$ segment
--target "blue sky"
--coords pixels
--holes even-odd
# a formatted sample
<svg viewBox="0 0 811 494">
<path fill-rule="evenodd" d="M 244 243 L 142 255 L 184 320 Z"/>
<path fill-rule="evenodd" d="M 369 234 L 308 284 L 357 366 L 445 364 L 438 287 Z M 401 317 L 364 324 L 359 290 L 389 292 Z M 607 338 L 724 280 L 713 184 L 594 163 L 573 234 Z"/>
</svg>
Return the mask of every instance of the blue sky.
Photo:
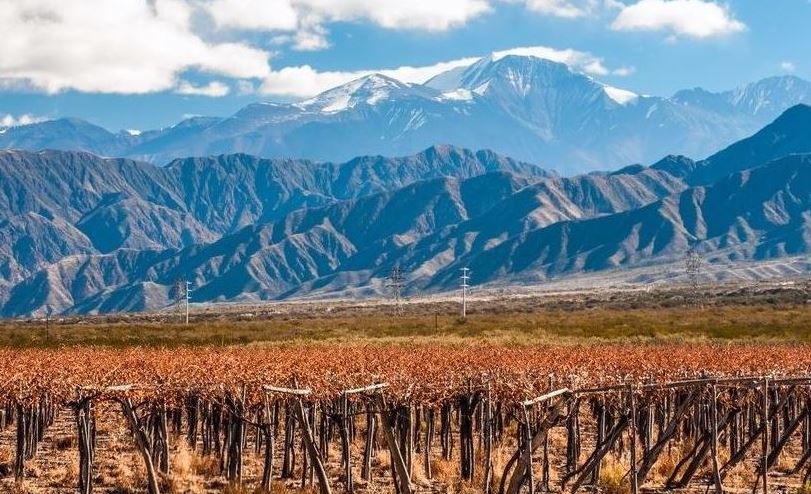
<svg viewBox="0 0 811 494">
<path fill-rule="evenodd" d="M 388 75 L 418 83 L 448 63 L 460 64 L 471 58 L 520 47 L 534 47 L 532 52 L 563 61 L 607 83 L 640 93 L 668 96 L 680 89 L 699 86 L 712 90 L 728 89 L 769 76 L 789 73 L 811 79 L 811 38 L 808 34 L 811 6 L 808 0 L 507 0 L 87 0 L 76 2 L 53 0 L 0 0 L 0 31 L 6 34 L 0 48 L 0 126 L 67 116 L 82 117 L 112 130 L 162 128 L 190 115 L 227 115 L 254 101 L 302 99 L 369 71 L 389 70 Z"/>
</svg>

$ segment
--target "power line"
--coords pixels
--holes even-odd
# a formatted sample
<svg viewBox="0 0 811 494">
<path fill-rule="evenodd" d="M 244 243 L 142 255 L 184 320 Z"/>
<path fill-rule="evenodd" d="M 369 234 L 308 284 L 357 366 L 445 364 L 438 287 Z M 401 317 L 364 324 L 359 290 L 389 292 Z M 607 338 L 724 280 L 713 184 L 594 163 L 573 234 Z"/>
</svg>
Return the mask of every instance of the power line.
<svg viewBox="0 0 811 494">
<path fill-rule="evenodd" d="M 471 272 L 469 268 L 465 267 L 461 269 L 462 274 L 460 278 L 460 284 L 462 299 L 461 317 L 466 319 L 466 311 L 467 293 L 469 286 L 470 286 L 468 282 L 470 279 L 469 273 Z"/>
</svg>

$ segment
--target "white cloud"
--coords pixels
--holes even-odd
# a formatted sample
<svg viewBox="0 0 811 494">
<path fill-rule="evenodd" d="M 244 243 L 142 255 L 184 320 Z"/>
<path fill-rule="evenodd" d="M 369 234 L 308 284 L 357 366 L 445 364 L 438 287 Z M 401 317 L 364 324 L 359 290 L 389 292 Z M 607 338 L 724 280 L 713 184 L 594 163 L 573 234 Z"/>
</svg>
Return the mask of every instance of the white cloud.
<svg viewBox="0 0 811 494">
<path fill-rule="evenodd" d="M 280 96 L 309 97 L 335 86 L 340 85 L 367 74 L 369 72 L 320 72 L 308 65 L 288 67 L 277 70 L 273 70 L 264 80 L 260 88 L 261 93 Z"/>
<path fill-rule="evenodd" d="M 612 24 L 613 30 L 630 31 L 667 31 L 673 36 L 683 36 L 700 39 L 722 36 L 740 32 L 746 30 L 746 25 L 734 17 L 729 8 L 714 1 L 702 0 L 640 0 L 635 3 L 625 6 L 620 12 Z"/>
<path fill-rule="evenodd" d="M 616 76 L 622 77 L 626 77 L 632 75 L 636 72 L 636 68 L 632 66 L 622 67 L 613 70 L 611 73 Z"/>
<path fill-rule="evenodd" d="M 291 44 L 294 49 L 305 51 L 321 50 L 330 47 L 328 24 L 336 22 L 369 22 L 387 29 L 409 30 L 434 32 L 447 30 L 467 24 L 471 20 L 491 12 L 500 4 L 520 4 L 531 12 L 563 18 L 577 18 L 591 15 L 602 10 L 618 10 L 626 5 L 616 0 L 377 0 L 200 0 L 216 25 L 221 29 L 250 30 L 276 33 L 271 39 L 276 43 Z"/>
<path fill-rule="evenodd" d="M 176 90 L 177 93 L 185 95 L 193 95 L 215 97 L 219 97 L 226 96 L 230 91 L 230 87 L 222 82 L 214 81 L 202 86 L 197 86 L 185 80 L 179 83 Z"/>
<path fill-rule="evenodd" d="M 793 62 L 789 61 L 784 61 L 780 63 L 780 67 L 782 71 L 789 72 L 795 72 L 796 70 L 796 66 Z"/>
<path fill-rule="evenodd" d="M 22 114 L 16 117 L 10 114 L 6 114 L 0 117 L 0 128 L 6 128 L 27 125 L 42 122 L 47 120 L 47 118 L 31 115 L 33 114 Z"/>
<path fill-rule="evenodd" d="M 295 30 L 298 24 L 298 12 L 294 9 L 289 0 L 215 0 L 205 6 L 219 28 L 226 29 L 267 30 Z"/>
<path fill-rule="evenodd" d="M 526 0 L 526 6 L 529 10 L 549 15 L 566 18 L 573 18 L 583 16 L 587 14 L 587 10 L 566 0 Z"/>
<path fill-rule="evenodd" d="M 295 49 L 309 51 L 323 49 L 329 47 L 327 23 L 344 22 L 367 21 L 388 29 L 403 29 L 425 31 L 443 31 L 466 24 L 469 20 L 492 10 L 488 0 L 300 0 L 213 0 L 203 4 L 219 29 L 250 30 L 285 33 L 274 37 L 274 41 L 291 43 Z"/>
<path fill-rule="evenodd" d="M 248 95 L 256 93 L 256 87 L 252 81 L 248 80 L 239 80 L 234 84 L 236 84 L 237 94 L 242 95 Z"/>
<path fill-rule="evenodd" d="M 367 20 L 386 28 L 395 29 L 410 29 L 436 31 L 442 31 L 462 25 L 474 18 L 491 10 L 487 0 L 362 0 L 291 0 L 295 6 L 306 12 L 329 21 L 346 21 Z"/>
<path fill-rule="evenodd" d="M 387 69 L 374 69 L 354 71 L 319 71 L 308 65 L 288 67 L 272 71 L 264 80 L 259 90 L 262 94 L 303 98 L 310 97 L 332 88 L 369 74 L 378 73 L 404 82 L 420 84 L 443 72 L 456 68 L 469 66 L 477 61 L 481 57 L 467 57 L 425 66 L 404 66 Z M 588 53 L 570 49 L 560 50 L 542 46 L 520 47 L 495 52 L 491 55 L 497 60 L 509 55 L 533 56 L 567 64 L 574 69 L 593 75 L 606 75 L 617 72 L 608 69 L 602 59 Z"/>
<path fill-rule="evenodd" d="M 0 78 L 8 83 L 24 83 L 51 93 L 72 89 L 85 92 L 120 93 L 145 93 L 172 89 L 177 85 L 180 75 L 190 69 L 229 77 L 244 78 L 262 77 L 269 72 L 268 53 L 241 43 L 209 43 L 192 30 L 193 7 L 184 0 L 83 0 L 79 2 L 66 2 L 62 0 L 0 0 L 0 31 L 4 34 L 0 49 Z"/>
<path fill-rule="evenodd" d="M 519 47 L 501 51 L 494 52 L 493 56 L 498 59 L 508 55 L 531 56 L 566 64 L 576 69 L 592 75 L 606 75 L 610 73 L 609 69 L 605 67 L 603 60 L 589 53 L 571 49 L 560 50 L 543 46 L 534 46 L 530 47 Z"/>
<path fill-rule="evenodd" d="M 242 41 L 221 41 L 242 39 L 236 31 L 250 30 L 270 33 L 269 39 L 302 50 L 320 50 L 329 46 L 329 24 L 333 22 L 370 22 L 388 29 L 443 31 L 466 23 L 493 10 L 495 5 L 506 2 L 519 3 L 529 9 L 548 15 L 574 17 L 603 8 L 609 9 L 616 0 L 209 0 L 84 0 L 77 2 L 59 0 L 0 0 L 0 31 L 4 34 L 0 49 L 0 87 L 32 87 L 50 93 L 71 90 L 106 93 L 137 94 L 173 90 L 182 94 L 224 96 L 233 88 L 242 95 L 261 82 L 259 91 L 269 94 L 308 96 L 369 73 L 378 72 L 409 82 L 423 82 L 442 71 L 472 63 L 474 58 L 459 59 L 428 66 L 405 66 L 384 70 L 321 72 L 307 65 L 271 70 L 269 52 Z M 612 73 L 598 57 L 574 50 L 555 50 L 544 47 L 525 47 L 498 53 L 529 54 L 565 63 L 590 74 L 605 75 Z M 237 81 L 213 82 L 198 87 L 189 81 L 194 72 Z M 205 36 L 198 31 L 212 25 L 199 18 L 205 12 L 219 32 L 209 32 Z"/>
</svg>

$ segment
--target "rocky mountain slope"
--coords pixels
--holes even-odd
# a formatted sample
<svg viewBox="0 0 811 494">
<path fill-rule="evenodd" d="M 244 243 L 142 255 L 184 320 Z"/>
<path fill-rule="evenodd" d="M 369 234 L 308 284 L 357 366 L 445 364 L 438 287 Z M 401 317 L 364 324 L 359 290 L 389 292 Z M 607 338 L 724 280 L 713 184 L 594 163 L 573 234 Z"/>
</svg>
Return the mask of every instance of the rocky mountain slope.
<svg viewBox="0 0 811 494">
<path fill-rule="evenodd" d="M 255 103 L 226 118 L 191 118 L 169 128 L 132 134 L 127 132 L 115 133 L 72 118 L 0 130 L 0 148 L 82 150 L 105 156 L 125 156 L 162 165 L 180 157 L 243 153 L 270 158 L 296 156 L 315 160 L 344 161 L 361 154 L 408 155 L 440 142 L 471 149 L 486 148 L 569 175 L 599 169 L 611 169 L 634 163 L 650 163 L 669 153 L 701 158 L 757 130 L 797 103 L 811 103 L 811 83 L 792 76 L 769 78 L 732 91 L 713 93 L 700 89 L 682 91 L 670 98 L 639 95 L 601 83 L 562 64 L 534 57 L 510 55 L 485 57 L 468 67 L 458 68 L 438 76 L 423 85 L 408 84 L 380 75 L 371 75 L 330 90 L 307 101 L 287 104 Z"/>
<path fill-rule="evenodd" d="M 277 220 L 300 208 L 323 206 L 354 198 L 396 189 L 427 179 L 450 176 L 462 179 L 492 172 L 508 172 L 527 181 L 550 176 L 546 171 L 532 165 L 505 158 L 488 151 L 473 152 L 446 146 L 434 146 L 416 155 L 401 158 L 361 157 L 345 163 L 316 163 L 300 160 L 267 160 L 245 155 L 235 155 L 179 160 L 164 168 L 126 159 L 104 159 L 88 153 L 51 151 L 0 151 L 0 235 L 5 241 L 0 251 L 0 301 L 12 287 L 38 271 L 62 260 L 72 263 L 82 256 L 110 254 L 126 264 L 104 272 L 103 278 L 113 272 L 127 273 L 132 252 L 174 250 L 189 246 L 209 243 L 249 225 Z M 92 269 L 79 272 L 84 277 Z"/>
<path fill-rule="evenodd" d="M 801 105 L 788 110 L 761 131 L 701 161 L 671 155 L 650 167 L 630 166 L 614 172 L 598 172 L 572 177 L 553 176 L 534 166 L 493 154 L 438 146 L 407 158 L 362 157 L 340 164 L 261 159 L 245 155 L 179 160 L 163 168 L 128 160 L 100 158 L 84 153 L 10 151 L 0 154 L 1 194 L 0 236 L 5 240 L 0 255 L 0 311 L 7 316 L 34 313 L 50 308 L 60 312 L 104 312 L 164 307 L 172 302 L 174 281 L 187 278 L 195 284 L 195 301 L 267 300 L 354 289 L 360 293 L 378 293 L 395 264 L 407 274 L 407 291 L 441 291 L 456 286 L 460 267 L 473 268 L 475 283 L 523 283 L 611 269 L 668 263 L 682 259 L 688 250 L 698 251 L 709 262 L 768 259 L 811 254 L 811 107 Z"/>
</svg>

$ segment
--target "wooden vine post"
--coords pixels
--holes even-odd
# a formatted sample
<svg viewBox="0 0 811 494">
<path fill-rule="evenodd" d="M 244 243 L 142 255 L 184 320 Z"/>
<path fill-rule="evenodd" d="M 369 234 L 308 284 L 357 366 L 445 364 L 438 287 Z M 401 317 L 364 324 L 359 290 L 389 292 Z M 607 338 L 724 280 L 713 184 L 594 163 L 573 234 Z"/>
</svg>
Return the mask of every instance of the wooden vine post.
<svg viewBox="0 0 811 494">
<path fill-rule="evenodd" d="M 77 389 L 77 401 L 72 406 L 74 412 L 78 435 L 79 463 L 79 473 L 78 488 L 80 494 L 90 494 L 93 489 L 93 464 L 95 453 L 94 449 L 95 439 L 95 420 L 93 414 L 92 406 L 93 396 L 83 396 L 81 390 Z"/>
<path fill-rule="evenodd" d="M 639 490 L 637 475 L 637 439 L 638 435 L 637 428 L 637 414 L 635 392 L 633 384 L 629 384 L 628 387 L 630 414 L 630 481 L 632 494 L 638 494 Z"/>
<path fill-rule="evenodd" d="M 390 413 L 387 403 L 381 389 L 377 389 L 374 394 L 375 401 L 377 406 L 381 424 L 393 466 L 393 472 L 396 476 L 396 480 L 399 494 L 412 494 L 411 479 L 407 466 L 403 457 L 401 448 L 397 440 L 394 430 L 395 426 L 394 419 Z"/>
<path fill-rule="evenodd" d="M 716 494 L 723 494 L 723 489 L 722 480 L 720 475 L 718 455 L 718 429 L 719 425 L 718 420 L 717 401 L 718 399 L 716 383 L 712 382 L 709 386 L 710 418 L 710 422 L 712 466 L 713 472 L 712 476 Z"/>
<path fill-rule="evenodd" d="M 319 484 L 319 489 L 321 494 L 331 494 L 331 490 L 321 454 L 315 442 L 308 414 L 305 410 L 302 397 L 311 395 L 311 390 L 307 389 L 298 389 L 298 383 L 293 379 L 292 388 L 283 388 L 271 386 L 264 386 L 265 393 L 269 392 L 285 394 L 292 396 L 294 401 L 293 405 L 296 418 L 300 425 L 303 441 Z"/>
<path fill-rule="evenodd" d="M 275 451 L 275 431 L 274 424 L 276 419 L 275 412 L 275 407 L 271 408 L 267 393 L 263 395 L 264 416 L 264 421 L 262 425 L 262 431 L 264 434 L 264 440 L 266 444 L 263 469 L 262 479 L 259 487 L 264 491 L 271 492 L 272 484 L 273 458 Z"/>
<path fill-rule="evenodd" d="M 563 388 L 518 404 L 525 412 L 525 421 L 528 420 L 527 408 L 536 404 L 557 399 L 548 409 L 544 418 L 540 423 L 533 434 L 526 438 L 523 452 L 519 449 L 508 463 L 502 476 L 502 492 L 504 483 L 508 476 L 510 468 L 514 465 L 506 490 L 506 494 L 518 494 L 527 477 L 531 477 L 532 454 L 542 445 L 550 429 L 556 425 L 562 414 L 562 410 L 573 393 L 567 388 Z"/>
<path fill-rule="evenodd" d="M 346 481 L 345 483 L 347 492 L 354 492 L 354 484 L 352 478 L 350 426 L 352 422 L 349 397 L 353 395 L 362 394 L 378 393 L 388 385 L 384 383 L 379 383 L 363 387 L 344 390 L 341 395 L 341 428 L 343 464 L 345 469 L 344 473 Z M 371 477 L 371 463 L 374 444 L 374 436 L 376 428 L 376 422 L 374 418 L 374 414 L 367 413 L 367 431 L 364 449 L 364 459 L 362 465 L 362 477 L 368 481 Z"/>
<path fill-rule="evenodd" d="M 762 384 L 762 408 L 761 412 L 763 433 L 762 436 L 762 452 L 761 467 L 762 489 L 763 494 L 768 494 L 768 459 L 769 437 L 769 398 L 768 394 L 769 384 L 769 378 L 764 376 Z"/>
<path fill-rule="evenodd" d="M 486 386 L 484 417 L 484 463 L 485 461 L 484 471 L 483 490 L 485 494 L 490 494 L 492 490 L 493 474 L 493 410 L 490 383 L 488 382 Z"/>
<path fill-rule="evenodd" d="M 130 429 L 134 437 L 136 446 L 143 459 L 147 475 L 147 490 L 149 494 L 160 494 L 159 484 L 156 471 L 154 466 L 150 440 L 146 432 L 142 418 L 137 415 L 136 408 L 129 397 L 124 397 L 117 400 L 121 406 L 124 415 L 130 427 Z"/>
<path fill-rule="evenodd" d="M 16 442 L 15 455 L 14 474 L 16 483 L 21 485 L 24 480 L 25 474 L 26 447 L 27 445 L 27 435 L 26 431 L 28 419 L 27 408 L 21 402 L 16 405 Z"/>
</svg>

